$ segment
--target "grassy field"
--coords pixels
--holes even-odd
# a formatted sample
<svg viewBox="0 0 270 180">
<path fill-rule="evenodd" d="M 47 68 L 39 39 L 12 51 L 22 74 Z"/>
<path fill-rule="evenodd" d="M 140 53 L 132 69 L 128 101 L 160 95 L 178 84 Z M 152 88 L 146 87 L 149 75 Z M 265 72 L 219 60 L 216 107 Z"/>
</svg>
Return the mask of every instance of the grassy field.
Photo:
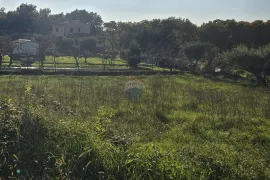
<svg viewBox="0 0 270 180">
<path fill-rule="evenodd" d="M 79 68 L 95 68 L 104 69 L 104 65 L 101 64 L 106 64 L 105 69 L 126 69 L 126 70 L 130 69 L 129 67 L 124 60 L 120 59 L 115 59 L 113 63 L 114 64 L 113 66 L 109 64 L 109 61 L 102 61 L 102 59 L 97 57 L 90 57 L 92 58 L 87 58 L 87 62 L 86 64 L 84 58 L 80 58 L 78 62 L 79 64 Z M 44 63 L 44 67 L 59 68 L 64 68 L 62 67 L 71 68 L 78 68 L 75 61 L 73 57 L 68 56 L 58 57 L 54 60 L 56 60 L 56 64 L 54 64 L 54 61 L 52 56 L 47 56 L 45 61 Z M 10 60 L 8 56 L 5 56 L 3 62 L 3 66 L 8 68 Z M 152 66 L 147 65 L 143 63 L 142 64 L 138 66 L 142 69 L 148 70 L 152 70 Z M 156 71 L 169 71 L 169 69 L 167 68 L 162 68 L 155 66 L 153 66 L 153 70 Z M 17 61 L 12 62 L 12 66 L 22 66 L 21 62 Z M 41 66 L 41 62 L 37 61 L 38 62 L 34 62 L 31 66 L 35 67 L 39 67 Z M 178 71 L 180 70 L 175 70 Z"/>
<path fill-rule="evenodd" d="M 129 77 L 101 77 L 31 76 L 0 76 L 0 165 L 0 177 L 6 178 L 29 179 L 149 179 L 157 180 L 162 179 L 256 179 L 261 180 L 270 178 L 270 97 L 268 89 L 254 89 L 221 82 L 216 82 L 196 76 L 184 75 L 180 76 L 139 76 L 144 81 L 146 86 L 143 96 L 136 102 L 130 100 L 125 96 L 124 87 Z"/>
</svg>

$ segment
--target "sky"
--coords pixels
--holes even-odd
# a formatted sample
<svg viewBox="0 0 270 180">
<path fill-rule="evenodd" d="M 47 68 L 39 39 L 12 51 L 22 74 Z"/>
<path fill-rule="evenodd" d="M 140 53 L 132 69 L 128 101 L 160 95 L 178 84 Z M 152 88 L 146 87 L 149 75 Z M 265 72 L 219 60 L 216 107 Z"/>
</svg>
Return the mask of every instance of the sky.
<svg viewBox="0 0 270 180">
<path fill-rule="evenodd" d="M 187 18 L 197 25 L 213 20 L 218 19 L 226 20 L 227 19 L 234 19 L 238 21 L 243 21 L 266 20 L 270 19 L 270 0 L 23 0 L 0 0 L 0 7 L 4 7 L 8 10 L 14 10 L 22 3 L 35 4 L 39 10 L 39 8 L 50 8 L 53 14 L 62 12 L 66 13 L 76 9 L 85 9 L 88 11 L 96 12 L 101 15 L 102 19 L 106 22 L 113 20 L 118 21 L 140 21 L 146 19 L 150 20 L 156 18 L 167 18 L 172 16 L 176 17 Z"/>
</svg>

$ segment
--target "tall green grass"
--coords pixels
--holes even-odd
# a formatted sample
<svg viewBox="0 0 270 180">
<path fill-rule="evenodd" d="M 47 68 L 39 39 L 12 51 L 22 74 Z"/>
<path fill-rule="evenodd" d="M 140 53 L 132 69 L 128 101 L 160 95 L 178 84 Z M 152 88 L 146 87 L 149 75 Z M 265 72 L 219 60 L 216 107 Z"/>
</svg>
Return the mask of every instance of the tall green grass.
<svg viewBox="0 0 270 180">
<path fill-rule="evenodd" d="M 180 76 L 140 76 L 147 86 L 140 100 L 135 102 L 128 99 L 125 94 L 124 87 L 129 77 L 87 77 L 43 76 L 0 76 L 0 100 L 0 120 L 2 124 L 0 134 L 0 177 L 6 178 L 11 177 L 19 179 L 145 179 L 270 179 L 270 97 L 268 89 L 253 89 L 220 82 L 215 82 L 199 77 L 187 75 Z"/>
</svg>

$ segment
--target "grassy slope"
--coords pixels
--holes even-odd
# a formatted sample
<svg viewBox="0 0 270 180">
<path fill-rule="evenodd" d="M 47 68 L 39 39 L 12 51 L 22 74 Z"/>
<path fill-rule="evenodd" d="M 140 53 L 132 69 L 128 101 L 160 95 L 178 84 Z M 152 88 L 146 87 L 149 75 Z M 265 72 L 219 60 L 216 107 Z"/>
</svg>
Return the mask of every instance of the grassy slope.
<svg viewBox="0 0 270 180">
<path fill-rule="evenodd" d="M 14 169 L 21 168 L 21 173 L 16 177 L 34 177 L 34 179 L 42 177 L 96 179 L 100 178 L 111 179 L 252 179 L 270 179 L 270 94 L 262 89 L 251 89 L 219 82 L 213 82 L 200 77 L 186 76 L 165 76 L 139 77 L 146 82 L 146 87 L 143 97 L 137 102 L 128 101 L 123 91 L 124 85 L 128 81 L 127 77 L 89 77 L 39 76 L 35 77 L 19 76 L 0 76 L 0 84 L 1 98 L 9 99 L 7 112 L 13 116 L 7 116 L 14 121 L 10 126 L 15 127 L 13 139 L 16 143 L 12 149 L 11 166 L 18 164 Z M 3 165 L 0 176 L 8 172 Z M 19 107 L 15 113 L 14 107 Z"/>
</svg>

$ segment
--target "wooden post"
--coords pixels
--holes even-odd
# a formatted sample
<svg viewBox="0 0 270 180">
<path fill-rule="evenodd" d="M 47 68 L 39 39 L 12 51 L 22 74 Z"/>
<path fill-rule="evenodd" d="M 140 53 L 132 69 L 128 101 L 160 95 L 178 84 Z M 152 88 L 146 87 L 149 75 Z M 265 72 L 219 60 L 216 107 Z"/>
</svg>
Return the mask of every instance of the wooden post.
<svg viewBox="0 0 270 180">
<path fill-rule="evenodd" d="M 153 72 L 154 61 L 153 63 L 154 58 L 152 58 L 152 70 Z"/>
<path fill-rule="evenodd" d="M 55 55 L 54 57 L 54 61 L 55 73 L 56 71 L 56 66 Z"/>
</svg>

